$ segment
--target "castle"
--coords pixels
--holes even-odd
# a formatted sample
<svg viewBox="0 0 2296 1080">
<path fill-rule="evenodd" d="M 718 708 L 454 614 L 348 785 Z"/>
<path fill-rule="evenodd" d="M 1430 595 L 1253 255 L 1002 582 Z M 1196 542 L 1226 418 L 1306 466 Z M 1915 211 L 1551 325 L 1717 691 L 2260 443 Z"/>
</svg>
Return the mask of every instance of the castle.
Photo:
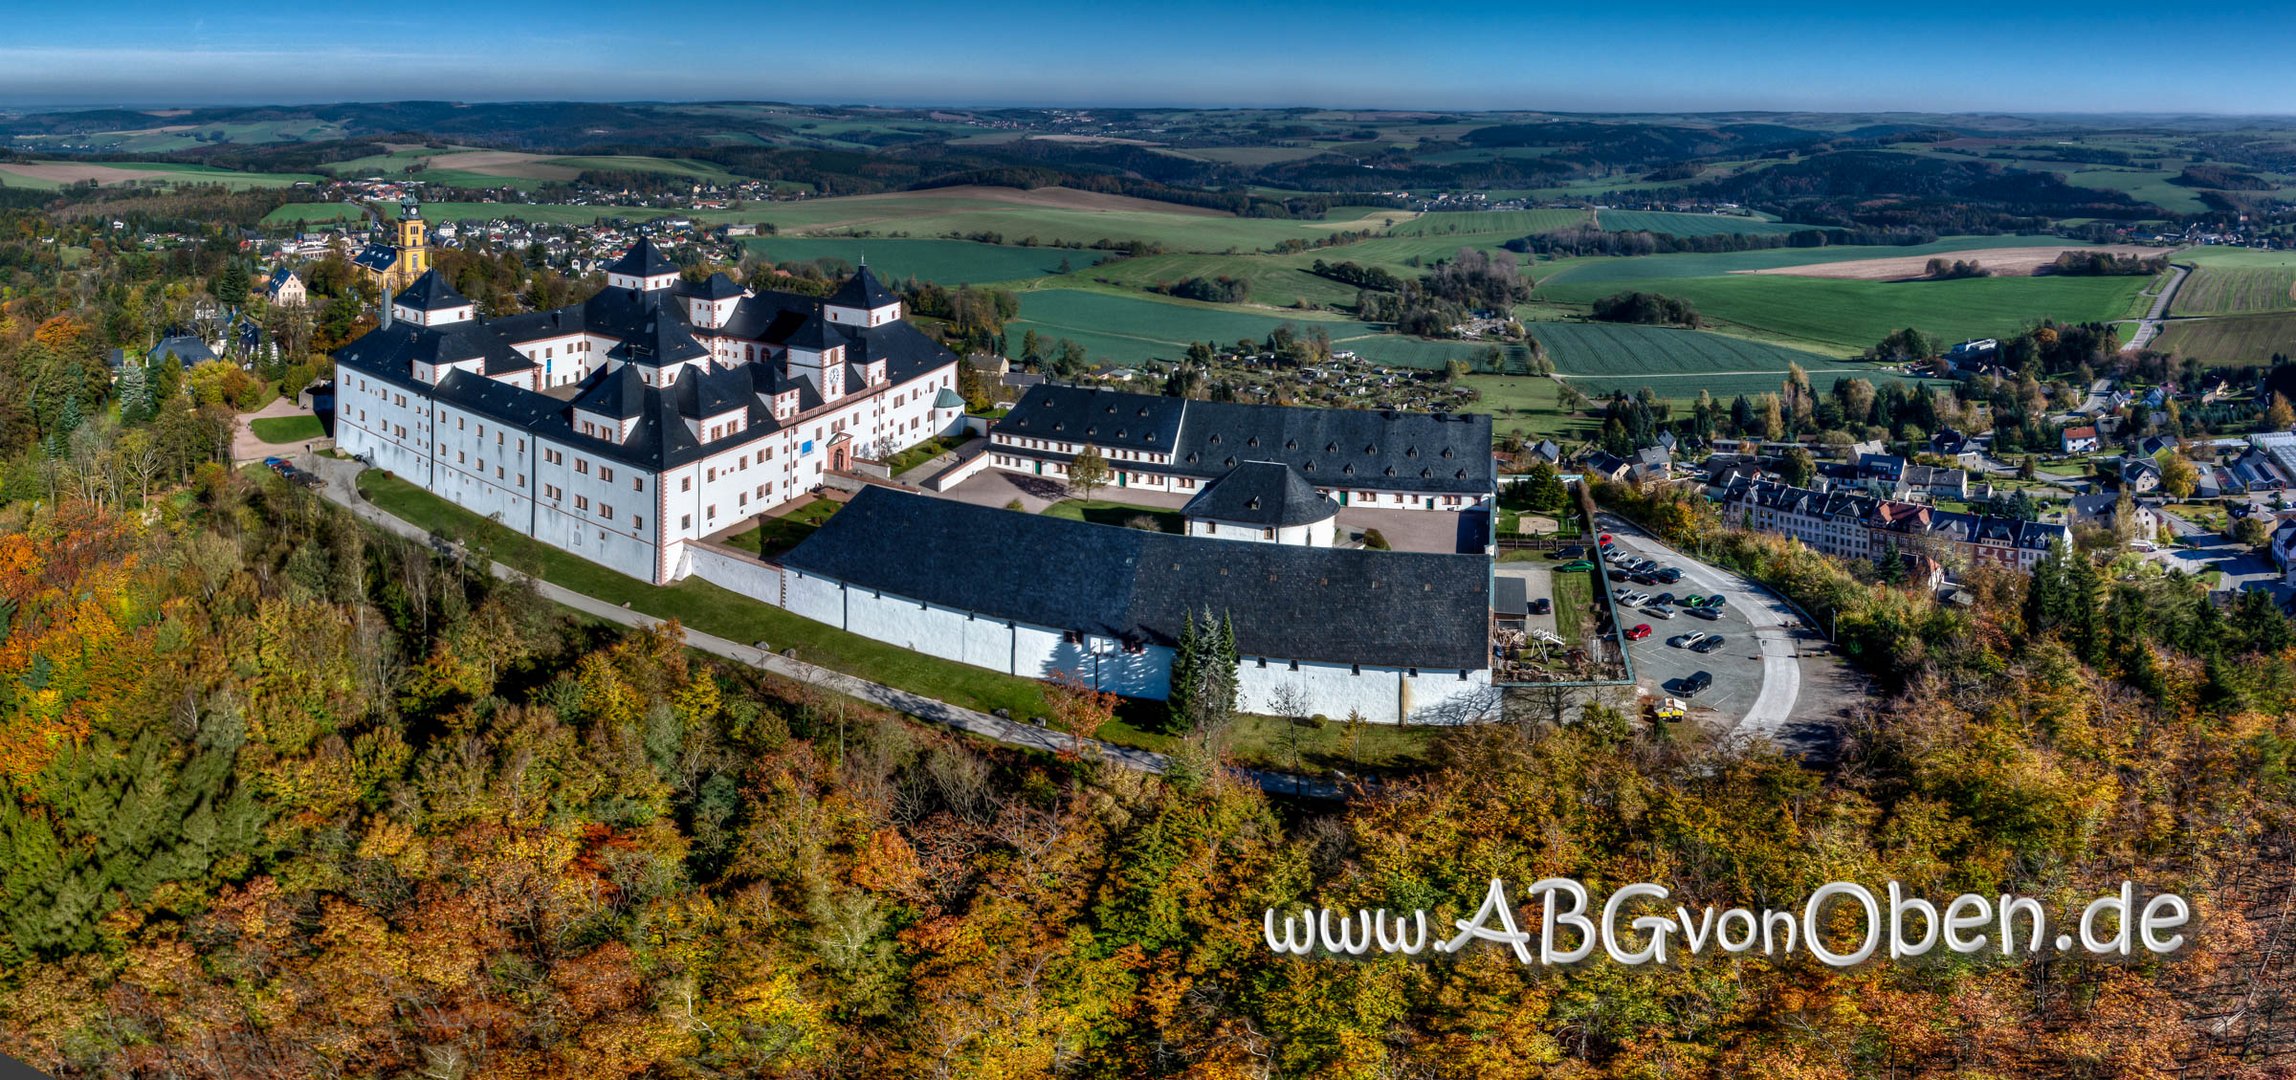
<svg viewBox="0 0 2296 1080">
<path fill-rule="evenodd" d="M 434 270 L 425 270 L 390 300 L 383 324 L 336 352 L 339 448 L 523 534 L 658 585 L 692 572 L 690 545 L 809 492 L 828 471 L 848 469 L 857 457 L 883 457 L 963 426 L 963 403 L 956 391 L 958 358 L 901 319 L 903 304 L 864 266 L 828 298 L 744 290 L 722 274 L 690 284 L 650 241 L 642 239 L 607 270 L 608 287 L 585 302 L 554 310 L 485 319 Z"/>
<path fill-rule="evenodd" d="M 372 242 L 365 246 L 353 260 L 385 293 L 394 293 L 408 288 L 430 271 L 430 252 L 426 224 L 415 201 L 402 201 L 400 216 L 392 225 L 392 243 Z"/>
</svg>

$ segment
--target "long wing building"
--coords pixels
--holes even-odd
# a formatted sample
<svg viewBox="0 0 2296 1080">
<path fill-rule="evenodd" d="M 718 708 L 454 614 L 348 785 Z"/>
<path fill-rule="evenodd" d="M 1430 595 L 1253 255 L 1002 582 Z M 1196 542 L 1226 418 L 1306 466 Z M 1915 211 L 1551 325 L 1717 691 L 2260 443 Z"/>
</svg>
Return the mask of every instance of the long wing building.
<svg viewBox="0 0 2296 1080">
<path fill-rule="evenodd" d="M 686 545 L 803 494 L 859 457 L 883 457 L 963 425 L 956 356 L 902 320 L 902 303 L 864 266 L 829 298 L 744 290 L 720 273 L 699 284 L 681 282 L 678 268 L 643 238 L 608 270 L 608 286 L 587 301 L 555 310 L 488 319 L 432 269 L 387 303 L 384 324 L 336 352 L 338 447 L 524 534 L 653 583 L 674 582 L 689 571 Z"/>
</svg>

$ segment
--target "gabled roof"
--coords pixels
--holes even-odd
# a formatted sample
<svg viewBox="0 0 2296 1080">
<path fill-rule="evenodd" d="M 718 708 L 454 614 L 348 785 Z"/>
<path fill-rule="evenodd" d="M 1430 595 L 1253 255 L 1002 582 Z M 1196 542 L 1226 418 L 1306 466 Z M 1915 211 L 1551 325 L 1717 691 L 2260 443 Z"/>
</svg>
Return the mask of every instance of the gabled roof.
<svg viewBox="0 0 2296 1080">
<path fill-rule="evenodd" d="M 789 569 L 912 600 L 1031 625 L 1164 646 L 1175 645 L 1186 615 L 1209 610 L 1232 617 L 1240 656 L 1458 671 L 1487 669 L 1491 563 L 1484 557 L 1234 542 L 1107 526 L 974 505 L 869 485 L 781 561 Z M 1058 559 L 1028 558 L 1028 552 L 1059 552 Z"/>
<path fill-rule="evenodd" d="M 655 318 L 642 327 L 639 332 L 607 352 L 610 359 L 656 367 L 664 367 L 711 358 L 709 351 L 698 343 L 682 322 L 667 318 Z"/>
<path fill-rule="evenodd" d="M 1328 520 L 1336 515 L 1339 508 L 1334 500 L 1320 492 L 1295 470 L 1284 464 L 1268 461 L 1246 461 L 1204 488 L 1183 507 L 1183 516 L 1264 527 L 1290 527 Z"/>
<path fill-rule="evenodd" d="M 435 267 L 428 270 L 391 299 L 394 304 L 418 311 L 436 311 L 471 305 L 472 302 L 456 291 Z"/>
<path fill-rule="evenodd" d="M 642 278 L 676 274 L 680 269 L 657 249 L 648 237 L 642 237 L 622 256 L 606 268 L 608 273 Z"/>
<path fill-rule="evenodd" d="M 381 243 L 368 243 L 354 258 L 354 263 L 362 268 L 376 272 L 386 271 L 396 264 L 399 254 L 397 248 Z"/>
<path fill-rule="evenodd" d="M 879 308 L 899 303 L 899 298 L 884 287 L 864 262 L 849 279 L 827 298 L 827 304 L 834 306 L 866 310 Z"/>
</svg>

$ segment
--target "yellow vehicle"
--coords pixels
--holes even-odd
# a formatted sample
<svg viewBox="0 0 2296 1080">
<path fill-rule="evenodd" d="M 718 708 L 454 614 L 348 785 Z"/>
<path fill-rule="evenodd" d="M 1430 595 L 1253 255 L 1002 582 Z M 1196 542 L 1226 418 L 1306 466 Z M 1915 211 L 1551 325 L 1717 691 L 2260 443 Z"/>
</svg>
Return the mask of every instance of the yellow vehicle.
<svg viewBox="0 0 2296 1080">
<path fill-rule="evenodd" d="M 1684 700 L 1672 697 L 1664 697 L 1652 703 L 1653 719 L 1657 722 L 1678 722 L 1684 719 L 1688 710 L 1688 705 Z"/>
</svg>

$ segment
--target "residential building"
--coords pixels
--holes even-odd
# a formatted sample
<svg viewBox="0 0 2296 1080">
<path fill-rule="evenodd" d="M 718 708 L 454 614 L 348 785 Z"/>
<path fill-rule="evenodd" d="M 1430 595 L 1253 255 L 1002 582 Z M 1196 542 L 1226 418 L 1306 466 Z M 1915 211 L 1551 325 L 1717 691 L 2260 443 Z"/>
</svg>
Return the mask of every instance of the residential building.
<svg viewBox="0 0 2296 1080">
<path fill-rule="evenodd" d="M 1103 389 L 1047 385 L 1032 386 L 1013 409 L 990 428 L 991 466 L 1010 472 L 1065 478 L 1069 462 L 1089 447 L 1104 458 L 1115 478 L 1112 487 L 1193 494 L 1246 461 L 1276 461 L 1288 466 L 1342 506 L 1457 511 L 1487 506 L 1495 490 L 1488 415 L 1307 408 L 1193 400 Z"/>
<path fill-rule="evenodd" d="M 962 403 L 955 394 L 957 357 L 902 320 L 902 305 L 865 266 L 828 298 L 742 290 L 720 274 L 700 284 L 680 283 L 677 269 L 643 239 L 607 270 L 608 287 L 582 303 L 549 311 L 485 320 L 435 272 L 424 274 L 394 298 L 381 326 L 335 352 L 339 448 L 519 532 L 646 581 L 666 584 L 689 574 L 689 545 L 801 496 L 860 457 L 881 457 L 962 427 Z"/>
<path fill-rule="evenodd" d="M 1766 481 L 1753 481 L 1732 486 L 1721 498 L 1723 524 L 1787 536 L 1823 553 L 1839 557 L 1879 560 L 1894 552 L 1918 552 L 1942 560 L 1953 556 L 1966 563 L 2001 565 L 2027 572 L 2059 542 L 2070 544 L 2070 531 L 2065 525 L 1943 511 L 1927 506 L 1845 492 L 1824 492 Z"/>
<path fill-rule="evenodd" d="M 292 269 L 283 266 L 276 268 L 265 283 L 266 296 L 272 305 L 284 307 L 301 307 L 307 302 L 307 290 L 305 284 Z"/>
<path fill-rule="evenodd" d="M 2097 429 L 2093 426 L 2067 427 L 2061 431 L 2061 451 L 2066 454 L 2094 453 L 2100 446 Z"/>
</svg>

